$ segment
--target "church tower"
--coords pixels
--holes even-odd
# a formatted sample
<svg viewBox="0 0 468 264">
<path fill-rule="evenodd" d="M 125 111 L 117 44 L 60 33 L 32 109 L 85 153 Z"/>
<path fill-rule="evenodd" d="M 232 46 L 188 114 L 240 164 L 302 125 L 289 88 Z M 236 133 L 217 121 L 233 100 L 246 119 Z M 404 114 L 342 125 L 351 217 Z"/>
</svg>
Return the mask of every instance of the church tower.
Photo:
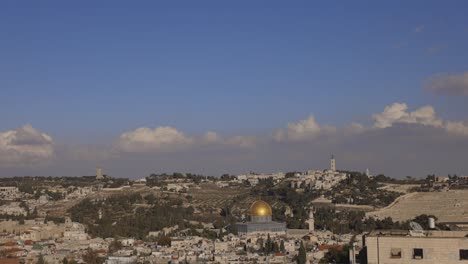
<svg viewBox="0 0 468 264">
<path fill-rule="evenodd" d="M 104 179 L 102 172 L 102 171 L 101 167 L 97 167 L 96 172 L 96 179 L 99 180 Z"/>
<path fill-rule="evenodd" d="M 337 171 L 336 170 L 336 162 L 334 156 L 335 155 L 331 155 L 330 166 L 330 170 L 333 172 Z"/>
</svg>

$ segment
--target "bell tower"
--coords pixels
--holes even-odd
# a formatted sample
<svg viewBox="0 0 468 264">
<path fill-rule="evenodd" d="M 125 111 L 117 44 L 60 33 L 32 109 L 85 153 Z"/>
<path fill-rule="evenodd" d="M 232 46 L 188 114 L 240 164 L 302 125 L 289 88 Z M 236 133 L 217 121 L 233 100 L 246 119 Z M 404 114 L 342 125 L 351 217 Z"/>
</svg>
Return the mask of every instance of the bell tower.
<svg viewBox="0 0 468 264">
<path fill-rule="evenodd" d="M 336 170 L 336 162 L 334 156 L 335 155 L 331 155 L 330 166 L 330 170 L 333 172 L 337 171 Z"/>
<path fill-rule="evenodd" d="M 104 179 L 104 177 L 102 173 L 102 169 L 99 165 L 96 169 L 96 179 L 99 180 Z"/>
</svg>

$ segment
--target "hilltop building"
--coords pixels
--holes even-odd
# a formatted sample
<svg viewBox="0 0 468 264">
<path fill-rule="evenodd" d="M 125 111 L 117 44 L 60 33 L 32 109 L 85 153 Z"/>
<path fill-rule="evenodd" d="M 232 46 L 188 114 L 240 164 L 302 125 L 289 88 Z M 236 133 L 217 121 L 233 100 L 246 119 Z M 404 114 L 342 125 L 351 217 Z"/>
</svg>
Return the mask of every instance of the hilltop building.
<svg viewBox="0 0 468 264">
<path fill-rule="evenodd" d="M 102 169 L 101 167 L 97 167 L 96 172 L 96 178 L 97 180 L 101 180 L 105 178 L 104 177 L 102 173 Z"/>
<path fill-rule="evenodd" d="M 332 156 L 331 154 L 330 166 L 330 170 L 333 172 L 337 171 L 336 170 L 336 161 L 333 154 Z"/>
<path fill-rule="evenodd" d="M 265 234 L 280 235 L 286 233 L 286 224 L 272 221 L 272 209 L 269 204 L 262 200 L 258 200 L 253 203 L 250 208 L 250 222 L 240 223 L 237 224 L 237 228 L 239 235 L 246 235 Z"/>
</svg>

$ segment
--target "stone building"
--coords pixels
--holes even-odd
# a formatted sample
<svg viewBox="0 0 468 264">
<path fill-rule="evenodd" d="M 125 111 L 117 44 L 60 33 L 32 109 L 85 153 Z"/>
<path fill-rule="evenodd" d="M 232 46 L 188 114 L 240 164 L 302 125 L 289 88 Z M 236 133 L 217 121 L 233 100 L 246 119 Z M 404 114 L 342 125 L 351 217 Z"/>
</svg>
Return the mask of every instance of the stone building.
<svg viewBox="0 0 468 264">
<path fill-rule="evenodd" d="M 0 199 L 5 200 L 12 200 L 20 197 L 21 195 L 21 191 L 20 193 L 17 187 L 10 187 L 0 186 Z"/>
<path fill-rule="evenodd" d="M 364 247 L 361 255 L 365 255 L 367 259 L 359 263 L 378 264 L 407 264 L 416 263 L 420 264 L 439 263 L 449 264 L 456 263 L 462 263 L 468 260 L 468 242 L 467 231 L 437 231 L 439 230 L 424 231 L 417 236 L 408 231 L 394 231 L 376 231 L 364 236 Z"/>
</svg>

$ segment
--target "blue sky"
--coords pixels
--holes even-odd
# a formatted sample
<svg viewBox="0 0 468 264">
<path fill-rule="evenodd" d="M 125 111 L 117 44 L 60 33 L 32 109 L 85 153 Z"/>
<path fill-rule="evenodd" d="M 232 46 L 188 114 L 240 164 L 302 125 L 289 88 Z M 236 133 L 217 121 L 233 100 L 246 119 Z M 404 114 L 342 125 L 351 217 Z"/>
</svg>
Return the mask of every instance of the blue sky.
<svg viewBox="0 0 468 264">
<path fill-rule="evenodd" d="M 318 123 L 341 127 L 353 121 L 372 126 L 372 115 L 383 111 L 384 107 L 396 102 L 406 103 L 411 110 L 427 105 L 432 105 L 443 120 L 467 120 L 468 104 L 465 96 L 442 96 L 423 90 L 425 80 L 440 73 L 461 74 L 468 70 L 468 22 L 466 1 L 390 1 L 386 3 L 371 1 L 336 2 L 292 1 L 139 1 L 80 1 L 75 3 L 60 1 L 3 1 L 0 5 L 0 114 L 0 133 L 30 124 L 62 144 L 110 144 L 123 133 L 141 127 L 171 126 L 190 135 L 201 135 L 207 131 L 215 131 L 226 136 L 271 134 L 277 129 L 313 114 Z"/>
</svg>

